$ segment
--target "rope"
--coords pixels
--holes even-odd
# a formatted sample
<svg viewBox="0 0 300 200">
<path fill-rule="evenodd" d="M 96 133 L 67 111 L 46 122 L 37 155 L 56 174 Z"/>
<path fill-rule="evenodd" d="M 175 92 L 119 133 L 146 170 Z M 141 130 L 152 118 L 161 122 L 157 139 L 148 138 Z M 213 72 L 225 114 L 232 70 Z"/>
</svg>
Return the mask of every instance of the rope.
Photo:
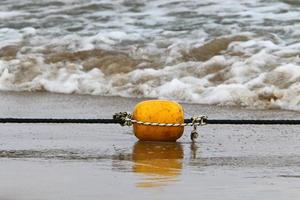
<svg viewBox="0 0 300 200">
<path fill-rule="evenodd" d="M 207 119 L 204 121 L 208 124 L 223 124 L 240 125 L 300 125 L 300 120 L 279 120 L 273 119 L 275 120 L 241 120 L 219 119 Z"/>
<path fill-rule="evenodd" d="M 0 118 L 0 123 L 69 123 L 88 124 L 120 124 L 121 122 L 120 120 L 114 119 L 63 119 L 55 118 L 57 119 L 49 118 Z"/>
<path fill-rule="evenodd" d="M 209 119 L 205 116 L 201 116 L 193 117 L 190 119 L 184 119 L 184 123 L 165 123 L 147 122 L 135 120 L 130 113 L 124 112 L 120 112 L 114 114 L 112 119 L 64 119 L 54 118 L 56 119 L 50 118 L 0 118 L 0 123 L 74 123 L 97 124 L 119 124 L 123 126 L 131 126 L 134 124 L 139 124 L 149 126 L 172 127 L 193 126 L 193 130 L 191 132 L 190 137 L 193 142 L 197 139 L 198 135 L 197 130 L 197 126 L 202 126 L 208 124 L 230 124 L 234 125 L 238 124 L 239 125 L 243 124 L 264 125 L 284 125 L 282 124 L 289 125 L 300 125 L 300 120 L 240 120 L 218 119 Z"/>
<path fill-rule="evenodd" d="M 154 126 L 169 127 L 173 127 L 190 126 L 198 126 L 207 124 L 203 121 L 205 120 L 204 115 L 202 119 L 202 117 L 199 119 L 195 118 L 191 119 L 186 119 L 187 122 L 181 123 L 163 123 L 147 122 L 139 121 L 131 119 L 126 119 L 129 120 L 130 120 L 132 124 L 138 124 L 148 126 Z"/>
<path fill-rule="evenodd" d="M 131 115 L 129 116 L 123 115 L 123 117 L 117 116 L 118 112 L 117 114 L 115 114 L 113 119 L 81 119 L 47 118 L 0 118 L 0 123 L 67 123 L 90 124 L 120 124 L 124 126 L 130 126 L 134 123 L 143 125 L 154 126 L 171 126 L 175 127 L 182 126 L 189 126 L 211 124 L 220 124 L 243 125 L 296 125 L 300 125 L 300 120 L 275 120 L 277 119 L 271 120 L 248 120 L 216 119 L 208 119 L 204 116 L 201 116 L 189 119 L 185 119 L 183 124 L 164 123 L 144 122 L 131 119 Z"/>
</svg>

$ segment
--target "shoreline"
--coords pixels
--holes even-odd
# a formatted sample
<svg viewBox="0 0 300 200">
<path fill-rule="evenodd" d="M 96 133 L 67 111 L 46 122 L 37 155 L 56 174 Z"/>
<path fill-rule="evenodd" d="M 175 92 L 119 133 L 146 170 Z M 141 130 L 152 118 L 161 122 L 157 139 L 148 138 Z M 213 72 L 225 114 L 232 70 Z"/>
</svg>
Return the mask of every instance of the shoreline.
<svg viewBox="0 0 300 200">
<path fill-rule="evenodd" d="M 100 99 L 98 98 L 109 99 L 107 100 L 112 99 L 114 98 L 128 100 L 132 100 L 136 102 L 148 100 L 158 99 L 156 98 L 134 97 L 117 96 L 111 95 L 107 95 L 101 96 L 103 95 L 82 94 L 75 94 L 77 93 L 72 94 L 60 93 L 44 91 L 33 91 L 35 92 L 27 91 L 0 91 L 0 97 L 1 99 L 1 94 L 5 96 L 9 95 L 10 96 L 21 96 L 23 97 L 28 95 L 29 96 L 35 97 L 44 96 L 62 96 L 85 97 L 93 99 L 93 98 Z M 269 112 L 269 111 L 274 112 L 280 112 L 287 113 L 285 112 L 296 113 L 300 113 L 300 111 L 295 110 L 291 110 L 276 108 L 271 108 L 267 109 L 263 108 L 254 108 L 245 106 L 229 105 L 207 104 L 200 104 L 192 102 L 185 102 L 169 99 L 167 100 L 170 100 L 175 101 L 184 106 L 195 106 L 215 108 L 225 109 L 229 109 L 239 110 L 247 112 L 248 111 Z"/>
</svg>

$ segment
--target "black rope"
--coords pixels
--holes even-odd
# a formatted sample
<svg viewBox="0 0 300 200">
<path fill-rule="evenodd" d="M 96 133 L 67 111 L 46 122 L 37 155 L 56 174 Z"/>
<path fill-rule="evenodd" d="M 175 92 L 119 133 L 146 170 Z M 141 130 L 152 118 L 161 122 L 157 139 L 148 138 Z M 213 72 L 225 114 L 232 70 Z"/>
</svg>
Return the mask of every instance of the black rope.
<svg viewBox="0 0 300 200">
<path fill-rule="evenodd" d="M 0 118 L 0 123 L 68 123 L 89 124 L 122 124 L 123 122 L 122 120 L 116 119 L 75 119 L 53 118 Z M 300 125 L 300 120 L 276 120 L 278 119 L 270 120 L 246 120 L 220 119 L 204 119 L 205 124 L 223 124 L 240 125 L 244 124 L 255 125 Z M 184 122 L 187 123 L 192 123 L 192 119 L 185 119 Z"/>
<path fill-rule="evenodd" d="M 0 118 L 0 123 L 71 123 L 90 124 L 120 124 L 121 122 L 121 120 L 113 119 L 74 119 L 52 118 Z"/>
<path fill-rule="evenodd" d="M 300 125 L 300 120 L 281 120 L 275 119 L 271 120 L 241 120 L 235 119 L 237 120 L 227 119 L 204 119 L 204 122 L 208 124 L 222 124 L 241 125 L 279 125 Z M 192 121 L 190 120 L 189 120 L 190 122 Z"/>
</svg>

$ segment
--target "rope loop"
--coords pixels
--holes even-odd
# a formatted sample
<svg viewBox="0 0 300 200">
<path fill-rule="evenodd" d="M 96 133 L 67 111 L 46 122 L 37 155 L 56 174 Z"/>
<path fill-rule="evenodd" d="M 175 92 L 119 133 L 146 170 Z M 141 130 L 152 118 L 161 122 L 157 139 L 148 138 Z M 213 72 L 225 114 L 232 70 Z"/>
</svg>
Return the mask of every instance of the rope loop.
<svg viewBox="0 0 300 200">
<path fill-rule="evenodd" d="M 201 116 L 192 117 L 191 120 L 190 126 L 195 126 L 193 127 L 197 126 L 201 126 L 206 125 L 207 117 L 208 116 L 203 116 L 205 115 Z"/>
</svg>

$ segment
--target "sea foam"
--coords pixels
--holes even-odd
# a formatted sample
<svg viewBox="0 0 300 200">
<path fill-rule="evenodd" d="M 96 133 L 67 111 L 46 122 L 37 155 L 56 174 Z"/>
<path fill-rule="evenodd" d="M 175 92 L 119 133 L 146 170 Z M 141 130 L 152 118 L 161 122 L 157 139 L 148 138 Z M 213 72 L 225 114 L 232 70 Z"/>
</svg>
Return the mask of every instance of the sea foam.
<svg viewBox="0 0 300 200">
<path fill-rule="evenodd" d="M 285 1 L 267 2 L 245 0 L 241 1 L 230 0 L 226 1 L 209 0 L 201 1 L 189 1 L 161 0 L 132 2 L 132 1 L 90 1 L 71 0 L 60 2 L 43 0 L 38 2 L 10 0 L 4 1 L 0 15 L 0 90 L 27 91 L 43 91 L 73 94 L 112 95 L 131 97 L 165 98 L 190 103 L 242 106 L 252 108 L 278 108 L 300 111 L 300 43 L 298 39 L 300 35 L 298 20 L 300 16 L 300 8 Z"/>
</svg>

